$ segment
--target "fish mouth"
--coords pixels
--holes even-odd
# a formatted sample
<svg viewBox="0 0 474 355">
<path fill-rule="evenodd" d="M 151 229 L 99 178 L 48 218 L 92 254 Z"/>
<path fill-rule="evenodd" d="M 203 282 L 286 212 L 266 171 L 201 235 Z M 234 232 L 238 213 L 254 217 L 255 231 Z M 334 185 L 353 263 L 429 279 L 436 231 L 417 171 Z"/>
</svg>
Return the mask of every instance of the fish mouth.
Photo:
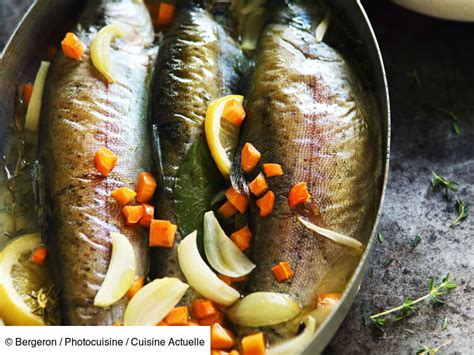
<svg viewBox="0 0 474 355">
<path fill-rule="evenodd" d="M 379 180 L 375 187 L 375 194 L 368 231 L 359 239 L 366 246 L 365 251 L 351 275 L 340 301 L 340 306 L 332 312 L 316 330 L 310 347 L 311 351 L 318 352 L 324 347 L 345 315 L 345 311 L 355 295 L 367 268 L 368 259 L 374 243 L 376 227 L 380 218 L 380 213 L 387 183 L 390 137 L 390 111 L 386 77 L 380 52 L 375 36 L 365 13 L 359 2 L 348 3 L 344 1 L 336 0 L 330 5 L 335 17 L 342 23 L 341 32 L 349 32 L 354 37 L 362 41 L 362 45 L 347 44 L 347 48 L 340 51 L 347 59 L 347 51 L 354 55 L 350 62 L 354 71 L 363 76 L 363 85 L 367 85 L 375 103 L 376 111 L 375 115 L 380 126 L 378 136 L 380 147 L 378 162 Z M 20 49 L 14 45 L 32 33 L 27 27 L 43 28 L 51 33 L 60 32 L 63 36 L 75 21 L 77 10 L 81 5 L 73 2 L 58 2 L 53 11 L 59 15 L 54 18 L 64 18 L 64 23 L 59 25 L 61 31 L 53 29 L 46 19 L 44 6 L 38 3 L 31 8 L 10 43 L 3 52 L 1 60 L 1 81 L 8 83 L 33 77 L 32 68 L 25 71 L 25 78 L 17 78 L 14 72 L 21 72 L 20 67 L 33 68 L 29 63 L 39 60 L 39 55 L 27 46 Z M 13 117 L 12 104 L 14 95 L 10 85 L 0 85 L 0 97 L 7 99 L 1 104 L 6 113 L 5 117 Z M 303 210 L 302 215 L 320 223 L 327 229 L 331 229 L 330 221 L 314 217 L 316 209 L 311 209 L 311 213 Z M 156 166 L 162 166 L 167 162 L 162 153 L 163 146 L 156 143 L 156 137 L 154 142 L 162 157 L 157 157 L 157 152 L 153 153 Z M 182 130 L 154 124 L 153 130 L 157 131 L 162 130 L 169 133 Z M 285 186 L 285 193 L 277 194 L 277 201 L 283 204 L 290 186 Z M 6 142 L 10 133 L 2 128 L 0 133 L 1 141 Z M 224 180 L 211 194 L 216 195 L 227 186 Z M 172 184 L 171 190 L 173 194 L 169 209 L 175 209 L 174 192 L 176 185 Z M 235 93 L 234 89 L 214 94 L 215 99 L 230 93 Z M 160 267 L 155 275 L 166 276 L 170 272 Z M 250 209 L 254 214 L 259 212 L 258 206 L 252 201 Z M 205 142 L 205 133 L 201 129 L 198 134 L 201 143 Z M 180 269 L 177 260 L 173 255 L 174 261 L 168 262 L 176 269 Z M 294 51 L 295 43 L 287 40 L 285 44 Z M 243 186 L 247 189 L 249 181 L 235 185 L 236 189 Z M 241 131 L 249 129 L 245 121 Z M 191 149 L 192 143 L 186 146 L 186 153 Z M 285 210 L 282 218 L 292 214 Z M 180 233 L 184 236 L 190 231 L 185 229 Z M 44 39 L 38 45 L 48 46 Z M 2 153 L 8 148 L 2 143 Z M 177 272 L 178 278 L 185 279 L 183 275 Z M 258 224 L 260 220 L 256 218 L 253 224 Z M 318 206 L 325 198 L 321 197 Z M 207 206 L 206 210 L 215 207 Z M 248 284 L 255 283 L 251 279 Z M 160 74 L 155 71 L 155 77 Z M 246 78 L 252 78 L 249 73 Z M 370 65 L 361 65 L 366 62 Z M 225 80 L 227 86 L 229 80 Z M 337 40 L 337 35 L 333 40 Z"/>
</svg>

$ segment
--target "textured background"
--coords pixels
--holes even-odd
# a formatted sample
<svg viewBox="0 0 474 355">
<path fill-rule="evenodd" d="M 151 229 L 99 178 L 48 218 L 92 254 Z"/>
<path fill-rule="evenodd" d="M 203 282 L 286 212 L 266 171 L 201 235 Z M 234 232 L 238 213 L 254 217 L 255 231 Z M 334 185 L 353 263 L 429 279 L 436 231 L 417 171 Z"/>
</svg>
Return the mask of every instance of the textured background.
<svg viewBox="0 0 474 355">
<path fill-rule="evenodd" d="M 379 354 L 390 353 L 413 354 L 424 345 L 435 347 L 449 342 L 440 353 L 474 353 L 473 318 L 473 246 L 474 224 L 471 216 L 454 229 L 449 226 L 456 216 L 453 193 L 450 200 L 446 200 L 441 192 L 433 192 L 430 185 L 431 170 L 460 183 L 459 196 L 472 205 L 474 200 L 474 25 L 446 22 L 414 14 L 379 0 L 365 0 L 365 4 L 379 40 L 385 61 L 391 94 L 392 116 L 392 146 L 391 171 L 380 229 L 385 234 L 385 241 L 377 244 L 366 278 L 346 319 L 326 350 L 326 354 Z M 385 308 L 398 305 L 408 296 L 415 298 L 426 293 L 428 277 L 434 276 L 439 279 L 449 271 L 460 287 L 447 297 L 448 303 L 440 307 L 424 303 L 413 317 L 397 322 L 388 323 L 384 334 L 374 329 L 367 320 L 368 316 Z M 32 0 L 0 0 L 0 49 L 4 44 Z M 450 116 L 442 111 L 452 112 L 459 121 L 462 131 L 460 136 L 454 135 Z M 419 233 L 422 241 L 416 248 L 411 248 L 411 241 Z M 448 329 L 442 332 L 441 327 L 444 317 L 448 319 Z M 384 262 L 391 257 L 394 261 L 388 266 L 384 267 Z"/>
</svg>

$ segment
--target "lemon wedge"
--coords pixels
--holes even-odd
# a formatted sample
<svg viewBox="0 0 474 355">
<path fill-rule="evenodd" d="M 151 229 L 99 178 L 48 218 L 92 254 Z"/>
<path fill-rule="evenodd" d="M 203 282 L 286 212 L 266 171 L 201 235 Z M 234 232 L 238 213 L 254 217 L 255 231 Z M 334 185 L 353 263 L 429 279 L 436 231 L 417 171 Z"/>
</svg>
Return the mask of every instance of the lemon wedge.
<svg viewBox="0 0 474 355">
<path fill-rule="evenodd" d="M 107 307 L 119 301 L 126 293 L 132 284 L 134 280 L 136 269 L 136 262 L 134 250 L 129 240 L 123 235 L 119 233 L 111 233 L 112 243 L 112 254 L 108 269 L 104 280 L 94 300 L 94 305 L 100 307 Z"/>
<path fill-rule="evenodd" d="M 92 62 L 97 70 L 102 73 L 109 83 L 113 83 L 115 80 L 115 75 L 114 75 L 110 57 L 110 47 L 112 40 L 118 37 L 123 37 L 125 34 L 121 27 L 116 24 L 111 24 L 104 27 L 95 35 L 91 45 L 91 58 Z"/>
<path fill-rule="evenodd" d="M 51 293 L 52 287 L 52 280 L 49 271 L 45 265 L 38 265 L 31 262 L 30 260 L 33 253 L 42 242 L 39 234 L 32 234 L 19 237 L 6 246 L 0 255 L 0 318 L 8 325 L 46 325 L 44 320 L 37 311 L 42 311 L 38 299 L 40 294 L 46 300 L 46 308 L 42 308 L 47 311 L 49 317 L 54 317 L 54 322 L 56 322 L 59 314 L 54 302 L 48 297 L 54 297 Z"/>
<path fill-rule="evenodd" d="M 226 120 L 222 119 L 224 109 L 229 101 L 234 100 L 241 104 L 243 103 L 243 96 L 239 95 L 229 95 L 212 102 L 207 108 L 205 120 L 205 133 L 207 142 L 212 156 L 219 170 L 225 178 L 229 178 L 233 158 L 238 142 L 240 127 L 231 123 Z"/>
</svg>

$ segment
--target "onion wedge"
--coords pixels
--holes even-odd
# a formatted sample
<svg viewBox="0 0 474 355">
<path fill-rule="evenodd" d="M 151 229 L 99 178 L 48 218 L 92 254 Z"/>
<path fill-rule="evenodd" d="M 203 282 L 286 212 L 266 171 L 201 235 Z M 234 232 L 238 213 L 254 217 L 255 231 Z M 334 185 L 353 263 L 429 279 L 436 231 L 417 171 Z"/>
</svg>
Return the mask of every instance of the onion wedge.
<svg viewBox="0 0 474 355">
<path fill-rule="evenodd" d="M 316 326 L 316 322 L 314 318 L 309 316 L 304 320 L 305 328 L 302 333 L 297 336 L 293 338 L 278 344 L 269 348 L 266 353 L 268 355 L 276 355 L 297 354 L 301 353 L 308 346 L 312 339 Z"/>
<path fill-rule="evenodd" d="M 113 39 L 124 36 L 125 34 L 120 26 L 116 24 L 111 24 L 102 28 L 95 36 L 92 42 L 90 51 L 91 53 L 91 58 L 92 62 L 97 70 L 106 78 L 109 83 L 113 83 L 115 79 L 111 62 L 110 55 L 110 45 Z"/>
<path fill-rule="evenodd" d="M 184 295 L 189 286 L 176 278 L 167 278 L 156 279 L 139 290 L 130 301 L 125 311 L 124 318 L 124 326 L 146 326 L 155 325 L 165 318 L 165 317 L 176 305 Z"/>
<path fill-rule="evenodd" d="M 343 245 L 353 249 L 360 255 L 364 252 L 365 247 L 362 243 L 355 239 L 333 231 L 320 227 L 308 221 L 307 221 L 300 217 L 298 219 L 304 226 L 310 230 L 323 236 L 341 245 Z"/>
<path fill-rule="evenodd" d="M 328 13 L 326 17 L 319 23 L 316 29 L 315 34 L 316 41 L 319 43 L 322 42 L 329 26 L 330 20 L 330 14 Z"/>
<path fill-rule="evenodd" d="M 50 63 L 46 61 L 42 61 L 39 68 L 34 81 L 33 89 L 30 101 L 27 110 L 25 121 L 25 129 L 36 132 L 39 128 L 40 115 L 42 99 L 46 77 L 49 69 Z"/>
<path fill-rule="evenodd" d="M 128 239 L 123 235 L 119 233 L 111 233 L 112 243 L 112 254 L 108 269 L 104 280 L 94 300 L 94 305 L 100 307 L 107 307 L 115 303 L 123 297 L 132 284 L 133 282 L 136 270 L 136 262 L 134 250 Z"/>
<path fill-rule="evenodd" d="M 189 284 L 199 293 L 206 298 L 215 302 L 221 305 L 228 306 L 232 304 L 240 298 L 239 292 L 219 279 L 208 266 L 204 261 L 199 253 L 196 240 L 198 232 L 194 231 L 182 240 L 178 247 L 178 259 L 180 267 Z"/>
<path fill-rule="evenodd" d="M 251 262 L 248 258 L 234 243 L 225 233 L 221 227 L 213 212 L 209 211 L 204 216 L 204 246 L 207 259 L 213 268 L 221 274 L 231 277 L 240 277 L 248 274 L 257 266 Z"/>
<path fill-rule="evenodd" d="M 300 305 L 296 302 L 287 294 L 268 292 L 256 292 L 248 295 L 238 301 L 227 311 L 226 316 L 234 323 L 241 326 L 256 327 L 273 325 L 285 322 L 294 318 L 300 313 L 301 309 Z"/>
</svg>

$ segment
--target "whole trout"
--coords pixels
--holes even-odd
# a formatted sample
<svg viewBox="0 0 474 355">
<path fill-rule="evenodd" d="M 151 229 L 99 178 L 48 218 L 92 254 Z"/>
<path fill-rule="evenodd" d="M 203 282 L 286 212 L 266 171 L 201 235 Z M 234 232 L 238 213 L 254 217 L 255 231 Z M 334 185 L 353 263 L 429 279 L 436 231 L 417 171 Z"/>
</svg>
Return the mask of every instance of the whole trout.
<svg viewBox="0 0 474 355">
<path fill-rule="evenodd" d="M 150 18 L 145 5 L 132 0 L 97 0 L 88 2 L 81 17 L 80 24 L 75 32 L 87 48 L 82 59 L 77 61 L 58 54 L 51 65 L 47 80 L 41 120 L 37 176 L 38 204 L 42 234 L 50 250 L 50 260 L 56 285 L 60 292 L 60 300 L 64 324 L 74 325 L 109 325 L 122 319 L 126 302 L 122 300 L 106 309 L 93 306 L 94 299 L 105 278 L 111 256 L 112 247 L 110 233 L 119 232 L 125 235 L 131 243 L 135 252 L 138 277 L 148 273 L 148 251 L 146 233 L 139 228 L 125 226 L 120 205 L 110 195 L 112 190 L 126 186 L 134 188 L 139 173 L 150 169 L 150 144 L 148 124 L 149 91 L 147 86 L 154 56 L 151 46 L 154 36 Z M 124 37 L 115 40 L 110 54 L 116 81 L 110 84 L 95 68 L 91 61 L 89 47 L 94 36 L 99 29 L 108 24 L 119 24 L 125 33 Z M 108 177 L 101 176 L 94 164 L 94 155 L 103 145 L 118 155 L 118 162 Z"/>
<path fill-rule="evenodd" d="M 239 153 L 244 143 L 251 142 L 262 154 L 258 168 L 251 174 L 244 174 L 240 166 L 240 154 L 236 155 L 231 179 L 235 188 L 248 193 L 248 184 L 261 170 L 261 163 L 277 163 L 282 165 L 284 175 L 267 179 L 270 189 L 276 194 L 273 212 L 267 217 L 260 217 L 257 209 L 251 213 L 252 245 L 250 257 L 257 266 L 250 276 L 244 292 L 271 291 L 289 294 L 305 308 L 314 308 L 319 292 L 334 292 L 340 290 L 327 290 L 321 287 L 325 278 L 329 276 L 334 263 L 348 250 L 334 242 L 306 229 L 297 219 L 299 215 L 317 225 L 363 241 L 367 240 L 374 222 L 381 183 L 381 145 L 377 113 L 355 73 L 339 52 L 322 42 L 316 42 L 314 18 L 318 13 L 297 2 L 287 2 L 262 33 L 257 51 L 255 68 L 246 98 L 247 117 L 241 132 Z M 305 182 L 312 197 L 308 203 L 290 208 L 288 198 L 291 188 L 299 182 Z M 298 323 L 274 326 L 267 334 L 270 341 L 296 335 Z M 277 282 L 271 269 L 281 261 L 288 261 L 295 275 L 287 281 L 282 283 Z"/>
<path fill-rule="evenodd" d="M 237 93 L 239 81 L 244 63 L 244 57 L 237 44 L 207 10 L 194 4 L 188 4 L 183 7 L 171 28 L 167 31 L 158 55 L 155 71 L 152 119 L 156 151 L 155 155 L 159 181 L 159 189 L 155 203 L 155 213 L 158 219 L 168 220 L 179 226 L 174 245 L 171 249 L 157 247 L 152 249 L 151 270 L 154 277 L 172 276 L 184 279 L 178 264 L 177 253 L 177 246 L 182 238 L 196 229 L 201 235 L 204 213 L 211 209 L 211 198 L 225 185 L 221 175 L 218 171 L 208 150 L 203 133 L 203 124 L 209 103 L 225 95 Z"/>
</svg>

